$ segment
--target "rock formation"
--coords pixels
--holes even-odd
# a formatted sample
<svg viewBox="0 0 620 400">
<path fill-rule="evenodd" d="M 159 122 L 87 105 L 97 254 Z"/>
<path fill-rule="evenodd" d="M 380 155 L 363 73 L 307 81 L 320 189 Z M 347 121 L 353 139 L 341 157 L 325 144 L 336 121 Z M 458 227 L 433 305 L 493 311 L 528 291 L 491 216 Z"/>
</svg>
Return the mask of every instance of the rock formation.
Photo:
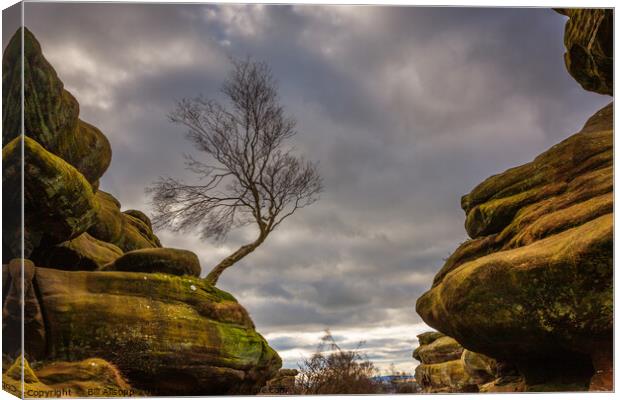
<svg viewBox="0 0 620 400">
<path fill-rule="evenodd" d="M 127 383 L 115 366 L 102 359 L 92 358 L 77 362 L 56 362 L 50 363 L 33 370 L 26 359 L 22 366 L 22 358 L 20 355 L 2 376 L 4 384 L 3 388 L 16 396 L 21 397 L 22 393 L 31 398 L 36 397 L 120 397 L 130 397 L 147 394 L 135 390 Z M 21 381 L 23 375 L 24 381 L 23 391 Z"/>
<path fill-rule="evenodd" d="M 461 204 L 466 214 L 465 228 L 471 239 L 459 246 L 436 275 L 432 288 L 417 300 L 416 310 L 429 325 L 454 338 L 466 348 L 514 365 L 525 378 L 525 390 L 534 391 L 579 390 L 612 390 L 613 272 L 613 103 L 596 112 L 579 132 L 549 149 L 531 162 L 488 178 L 462 198 Z M 565 12 L 570 16 L 566 31 L 567 63 L 570 71 L 584 87 L 603 93 L 611 86 L 611 75 L 606 74 L 605 45 L 613 40 L 607 22 L 612 10 L 581 10 Z M 591 60 L 579 67 L 574 49 L 587 42 L 585 49 Z"/>
<path fill-rule="evenodd" d="M 565 60 L 566 66 L 571 76 L 581 84 L 584 89 L 602 94 L 613 95 L 613 10 L 609 9 L 557 9 L 558 12 L 569 17 L 565 30 L 564 42 L 566 47 Z"/>
<path fill-rule="evenodd" d="M 153 394 L 198 395 L 244 393 L 256 393 L 282 366 L 279 356 L 256 331 L 248 313 L 231 295 L 208 284 L 199 278 L 201 267 L 197 256 L 191 251 L 162 247 L 146 214 L 138 210 L 122 211 L 120 202 L 110 194 L 99 190 L 99 180 L 111 161 L 110 144 L 101 131 L 79 119 L 79 103 L 66 90 L 51 65 L 45 60 L 39 44 L 31 32 L 25 29 L 25 137 L 19 136 L 19 91 L 21 62 L 19 57 L 20 31 L 14 36 L 5 51 L 3 61 L 4 106 L 3 111 L 3 208 L 10 211 L 3 224 L 3 357 L 14 360 L 23 350 L 27 360 L 47 367 L 35 370 L 32 384 L 54 389 L 62 381 L 66 386 L 86 388 L 89 377 L 70 377 L 62 371 L 87 371 L 81 367 L 93 364 L 102 371 L 112 364 L 133 387 Z M 24 232 L 24 260 L 20 259 L 21 223 L 19 210 L 23 200 L 25 209 Z M 24 192 L 9 189 L 20 188 L 22 149 L 24 153 Z M 116 389 L 128 387 L 126 383 L 114 380 Z M 25 348 L 21 349 L 22 324 Z"/>
<path fill-rule="evenodd" d="M 414 350 L 413 357 L 421 362 L 415 372 L 416 381 L 425 393 L 455 393 L 478 392 L 507 392 L 522 391 L 524 383 L 523 377 L 513 368 L 501 364 L 489 357 L 463 348 L 455 339 L 438 332 L 426 332 L 418 336 L 419 347 Z"/>
</svg>

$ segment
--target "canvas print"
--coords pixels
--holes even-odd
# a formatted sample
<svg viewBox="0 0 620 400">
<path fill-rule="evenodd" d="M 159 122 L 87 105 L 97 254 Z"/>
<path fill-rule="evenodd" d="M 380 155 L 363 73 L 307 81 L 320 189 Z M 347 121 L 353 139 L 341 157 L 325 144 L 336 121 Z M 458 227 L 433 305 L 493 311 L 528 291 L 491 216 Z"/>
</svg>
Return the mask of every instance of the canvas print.
<svg viewBox="0 0 620 400">
<path fill-rule="evenodd" d="M 22 2 L 3 10 L 2 109 L 2 390 L 25 398 L 251 395 L 403 394 L 613 391 L 613 8 L 440 7 L 361 5 L 42 2 Z"/>
</svg>

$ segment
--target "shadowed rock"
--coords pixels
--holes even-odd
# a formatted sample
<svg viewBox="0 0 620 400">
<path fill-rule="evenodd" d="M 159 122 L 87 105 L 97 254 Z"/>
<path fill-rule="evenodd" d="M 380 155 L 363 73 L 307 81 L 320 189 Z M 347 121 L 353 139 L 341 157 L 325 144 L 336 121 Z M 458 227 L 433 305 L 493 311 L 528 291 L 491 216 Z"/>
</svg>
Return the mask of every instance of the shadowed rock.
<svg viewBox="0 0 620 400">
<path fill-rule="evenodd" d="M 602 94 L 613 95 L 613 9 L 557 9 L 558 12 L 569 17 L 565 28 L 564 43 L 567 51 L 564 56 L 566 67 L 573 78 L 579 82 L 584 89 Z"/>
<path fill-rule="evenodd" d="M 132 382 L 132 386 L 147 390 L 153 394 L 197 394 L 256 393 L 281 366 L 281 361 L 277 354 L 257 332 L 245 309 L 230 295 L 211 286 L 196 278 L 160 274 L 120 272 L 65 271 L 36 267 L 31 281 L 37 288 L 38 294 L 34 301 L 26 303 L 25 314 L 34 314 L 38 308 L 45 310 L 45 322 L 44 355 L 39 354 L 36 359 L 61 361 L 96 357 L 112 362 Z M 18 318 L 19 308 L 5 307 L 5 317 Z M 31 353 L 33 344 L 39 346 L 40 341 L 25 341 L 27 355 Z"/>
<path fill-rule="evenodd" d="M 152 231 L 151 227 L 142 218 L 138 218 L 131 214 L 121 212 L 119 201 L 110 194 L 100 190 L 94 195 L 99 206 L 98 211 L 95 217 L 95 223 L 89 228 L 88 233 L 98 239 L 115 245 L 125 252 L 139 249 L 161 247 L 160 241 Z M 150 222 L 145 216 L 146 220 Z"/>
<path fill-rule="evenodd" d="M 80 171 L 89 183 L 95 184 L 109 166 L 111 158 L 111 149 L 107 138 L 95 127 L 79 119 L 79 106 L 75 98 L 65 90 L 62 82 L 54 69 L 43 56 L 40 44 L 28 29 L 24 29 L 24 103 L 24 116 L 25 134 L 38 142 L 48 151 L 60 157 Z M 20 135 L 21 117 L 21 109 L 19 104 L 21 83 L 21 48 L 20 31 L 18 31 L 8 44 L 3 55 L 3 146 Z"/>
<path fill-rule="evenodd" d="M 66 270 L 84 271 L 89 270 L 96 270 L 107 264 L 112 262 L 123 255 L 123 251 L 115 245 L 95 239 L 86 232 L 74 239 L 51 247 L 43 247 L 34 252 L 32 258 L 37 265 Z"/>
<path fill-rule="evenodd" d="M 152 249 L 144 249 L 131 251 L 126 253 L 112 262 L 104 266 L 101 270 L 108 271 L 127 271 L 131 272 L 162 273 L 181 276 L 186 275 L 198 277 L 201 271 L 199 260 L 195 253 L 185 250 L 169 248 L 154 248 Z"/>
<path fill-rule="evenodd" d="M 612 127 L 613 105 L 609 104 L 590 118 L 582 130 L 539 156 L 532 162 L 489 178 L 464 197 L 462 203 L 467 215 L 466 227 L 473 239 L 460 245 L 436 276 L 432 288 L 417 300 L 416 310 L 428 324 L 453 337 L 469 349 L 500 359 L 513 361 L 528 380 L 528 390 L 585 390 L 595 370 L 610 370 L 591 364 L 602 358 L 599 353 L 608 351 L 613 327 L 612 253 L 613 249 L 613 134 Z M 536 368 L 540 364 L 555 365 L 546 369 L 571 378 L 563 379 Z M 582 353 L 588 353 L 590 360 L 581 358 Z"/>
<path fill-rule="evenodd" d="M 42 244 L 52 245 L 72 239 L 84 232 L 93 224 L 99 207 L 95 200 L 91 186 L 79 171 L 59 157 L 49 152 L 34 140 L 27 136 L 24 139 L 24 202 L 25 214 L 24 251 L 27 258 L 36 247 Z M 3 186 L 14 187 L 21 179 L 21 138 L 15 138 L 3 148 Z M 4 224 L 7 234 L 3 236 L 3 240 L 18 240 L 10 232 L 20 232 L 20 216 L 9 215 Z M 15 203 L 18 208 L 22 199 L 10 192 L 3 194 L 3 200 L 10 204 Z M 19 256 L 20 243 L 4 243 L 12 252 L 11 257 Z"/>
</svg>

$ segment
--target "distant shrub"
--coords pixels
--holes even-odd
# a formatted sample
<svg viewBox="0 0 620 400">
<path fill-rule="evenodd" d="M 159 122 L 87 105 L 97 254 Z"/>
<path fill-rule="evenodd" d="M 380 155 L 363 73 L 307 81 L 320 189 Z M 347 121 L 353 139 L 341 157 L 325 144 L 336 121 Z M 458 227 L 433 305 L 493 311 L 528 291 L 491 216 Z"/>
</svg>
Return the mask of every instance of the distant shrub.
<svg viewBox="0 0 620 400">
<path fill-rule="evenodd" d="M 296 377 L 295 394 L 375 394 L 380 392 L 381 386 L 373 377 L 377 376 L 378 371 L 374 366 L 360 350 L 361 342 L 355 350 L 344 351 L 338 346 L 330 332 L 326 331 L 315 353 L 309 358 L 302 361 L 299 365 L 300 374 Z"/>
</svg>

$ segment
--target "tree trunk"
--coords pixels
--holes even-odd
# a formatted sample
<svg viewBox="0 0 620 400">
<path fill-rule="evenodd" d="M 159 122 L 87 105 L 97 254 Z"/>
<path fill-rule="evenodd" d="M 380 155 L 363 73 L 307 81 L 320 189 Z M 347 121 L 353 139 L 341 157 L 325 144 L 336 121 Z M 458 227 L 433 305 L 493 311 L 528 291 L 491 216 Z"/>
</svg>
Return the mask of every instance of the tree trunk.
<svg viewBox="0 0 620 400">
<path fill-rule="evenodd" d="M 214 286 L 216 285 L 219 278 L 223 271 L 230 267 L 243 258 L 255 250 L 265 239 L 267 235 L 261 235 L 257 240 L 249 244 L 242 246 L 232 254 L 224 259 L 212 269 L 205 279 L 207 283 L 208 283 Z"/>
</svg>

